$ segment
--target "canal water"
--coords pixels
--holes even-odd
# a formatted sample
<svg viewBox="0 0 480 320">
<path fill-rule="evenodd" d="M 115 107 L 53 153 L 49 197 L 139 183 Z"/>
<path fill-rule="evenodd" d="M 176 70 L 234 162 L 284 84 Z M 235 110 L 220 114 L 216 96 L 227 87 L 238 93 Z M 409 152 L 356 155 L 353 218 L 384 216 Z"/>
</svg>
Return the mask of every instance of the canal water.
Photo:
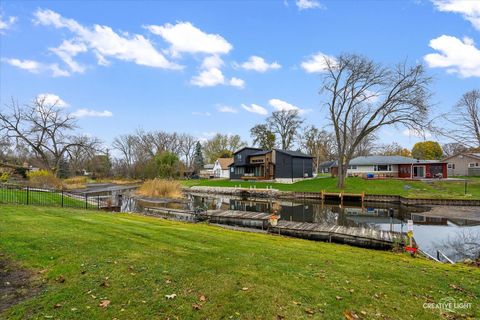
<svg viewBox="0 0 480 320">
<path fill-rule="evenodd" d="M 174 209 L 206 209 L 237 210 L 257 212 L 266 212 L 279 214 L 282 220 L 303 222 L 322 223 L 345 226 L 361 226 L 383 230 L 407 232 L 407 220 L 414 220 L 414 237 L 419 247 L 427 253 L 436 256 L 436 251 L 440 250 L 453 260 L 465 259 L 480 252 L 480 221 L 464 219 L 456 219 L 428 216 L 429 207 L 420 206 L 414 207 L 383 203 L 368 203 L 363 206 L 358 203 L 346 203 L 342 206 L 338 203 L 328 203 L 319 201 L 294 199 L 290 200 L 244 199 L 226 196 L 206 196 L 189 194 L 184 201 L 175 202 L 163 201 L 144 201 L 131 198 L 125 200 L 121 211 L 134 211 L 139 212 L 148 207 L 166 207 Z"/>
</svg>

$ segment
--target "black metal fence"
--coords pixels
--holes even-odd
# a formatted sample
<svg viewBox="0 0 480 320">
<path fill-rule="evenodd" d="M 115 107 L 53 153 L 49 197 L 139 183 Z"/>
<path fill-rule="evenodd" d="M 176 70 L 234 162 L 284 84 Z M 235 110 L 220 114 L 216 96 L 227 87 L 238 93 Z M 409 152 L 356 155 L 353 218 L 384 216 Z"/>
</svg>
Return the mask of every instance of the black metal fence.
<svg viewBox="0 0 480 320">
<path fill-rule="evenodd" d="M 111 195 L 97 195 L 65 190 L 61 190 L 45 188 L 37 188 L 33 187 L 16 185 L 0 184 L 0 203 L 7 204 L 16 204 L 29 205 L 48 206 L 74 208 L 85 209 L 92 209 L 97 210 L 107 208 L 111 208 L 114 200 Z"/>
</svg>

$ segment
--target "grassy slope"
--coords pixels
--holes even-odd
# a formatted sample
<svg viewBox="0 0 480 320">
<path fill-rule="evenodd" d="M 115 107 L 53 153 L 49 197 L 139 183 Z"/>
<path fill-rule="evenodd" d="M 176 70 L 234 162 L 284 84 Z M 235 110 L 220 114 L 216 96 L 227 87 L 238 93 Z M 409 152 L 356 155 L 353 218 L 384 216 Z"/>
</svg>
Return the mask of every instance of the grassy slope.
<svg viewBox="0 0 480 320">
<path fill-rule="evenodd" d="M 28 194 L 29 204 L 34 205 L 62 206 L 62 195 L 59 193 L 53 193 L 37 191 L 29 191 Z M 27 204 L 27 191 L 22 190 L 8 189 L 0 189 L 0 203 L 12 203 Z M 84 208 L 85 206 L 85 201 L 69 197 L 66 195 L 64 195 L 63 200 L 63 207 Z M 88 203 L 89 208 L 97 208 L 97 205 L 92 204 Z M 95 202 L 96 198 L 91 199 Z"/>
<path fill-rule="evenodd" d="M 466 314 L 480 316 L 480 270 L 466 267 L 438 264 L 421 259 L 413 259 L 405 255 L 268 235 L 231 231 L 213 226 L 166 221 L 152 218 L 125 214 L 107 214 L 82 211 L 20 206 L 0 206 L 0 251 L 28 268 L 47 271 L 38 276 L 47 278 L 41 294 L 10 309 L 0 318 L 19 319 L 28 316 L 37 318 L 52 317 L 56 319 L 173 319 L 221 319 L 274 319 L 279 315 L 294 319 L 310 317 L 305 310 L 314 312 L 314 318 L 343 319 L 344 310 L 365 311 L 367 319 L 439 319 L 439 311 L 423 309 L 423 303 L 449 297 L 474 304 Z M 103 309 L 98 306 L 101 297 L 111 301 L 110 307 Z M 199 304 L 201 294 L 207 297 L 200 310 L 193 310 L 192 305 Z M 53 280 L 61 275 L 67 279 L 63 284 Z M 165 294 L 177 294 L 176 299 L 166 300 Z M 107 276 L 109 287 L 100 286 Z M 61 303 L 61 308 L 53 308 L 56 303 Z M 462 290 L 455 289 L 452 285 L 459 286 Z"/>
<path fill-rule="evenodd" d="M 346 180 L 346 188 L 342 191 L 353 193 L 381 194 L 392 195 L 399 195 L 407 197 L 426 198 L 447 198 L 470 199 L 480 199 L 480 178 L 470 178 L 468 182 L 468 196 L 464 195 L 464 181 L 436 181 L 432 182 L 412 181 L 405 181 L 393 179 L 385 180 L 368 180 L 353 177 Z M 302 181 L 292 184 L 288 184 L 257 182 L 246 182 L 222 180 L 188 180 L 182 181 L 183 185 L 188 187 L 197 185 L 206 186 L 232 187 L 236 186 L 264 188 L 268 186 L 284 191 L 313 192 L 329 191 L 334 192 L 340 191 L 336 186 L 336 178 L 324 177 L 315 179 Z M 404 188 L 407 184 L 411 189 Z"/>
</svg>

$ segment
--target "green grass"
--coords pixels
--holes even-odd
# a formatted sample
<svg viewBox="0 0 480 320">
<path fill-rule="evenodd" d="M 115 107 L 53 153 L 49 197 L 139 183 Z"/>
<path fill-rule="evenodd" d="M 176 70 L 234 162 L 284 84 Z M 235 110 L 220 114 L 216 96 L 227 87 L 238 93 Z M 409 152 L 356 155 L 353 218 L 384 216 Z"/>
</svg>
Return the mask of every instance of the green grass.
<svg viewBox="0 0 480 320">
<path fill-rule="evenodd" d="M 72 319 L 274 319 L 281 316 L 290 319 L 314 318 L 321 319 L 344 319 L 344 311 L 351 311 L 366 319 L 440 319 L 440 311 L 425 309 L 422 305 L 427 302 L 437 302 L 446 297 L 473 304 L 471 308 L 460 312 L 473 318 L 480 316 L 480 269 L 457 265 L 445 265 L 406 255 L 270 235 L 238 232 L 204 224 L 187 224 L 134 215 L 97 213 L 77 210 L 20 206 L 1 206 L 0 211 L 0 251 L 27 269 L 43 271 L 37 275 L 45 280 L 40 294 L 7 310 L 0 318 L 5 319 L 39 318 Z M 98 307 L 101 298 L 112 301 L 107 308 Z M 61 274 L 65 279 L 64 284 L 55 281 Z M 177 294 L 175 299 L 167 300 L 164 295 Z M 203 294 L 206 298 L 205 303 L 199 300 Z M 200 306 L 198 311 L 192 308 L 195 304 Z"/>
<path fill-rule="evenodd" d="M 61 193 L 50 192 L 34 191 L 30 190 L 28 193 L 28 204 L 33 205 L 58 206 L 62 206 L 62 197 Z M 0 203 L 7 203 L 27 204 L 27 190 L 9 189 L 0 188 Z M 63 198 L 63 207 L 81 208 L 85 208 L 85 200 L 81 200 L 64 195 Z M 97 208 L 97 205 L 92 203 L 88 203 L 88 208 Z M 92 201 L 96 203 L 96 198 Z"/>
<path fill-rule="evenodd" d="M 380 194 L 389 195 L 398 195 L 413 198 L 434 198 L 457 199 L 480 199 L 480 179 L 476 178 L 469 178 L 467 195 L 464 194 L 464 182 L 460 181 L 438 180 L 430 182 L 418 181 L 411 181 L 394 179 L 378 180 L 369 180 L 353 177 L 346 179 L 346 188 L 340 191 L 336 186 L 336 179 L 331 177 L 323 177 L 314 179 L 301 181 L 291 184 L 260 182 L 217 180 L 185 180 L 181 183 L 186 187 L 197 186 L 207 186 L 230 187 L 238 186 L 247 187 L 265 188 L 269 186 L 282 191 L 311 192 L 320 192 L 323 190 L 327 192 L 337 192 L 342 191 L 352 193 Z"/>
</svg>

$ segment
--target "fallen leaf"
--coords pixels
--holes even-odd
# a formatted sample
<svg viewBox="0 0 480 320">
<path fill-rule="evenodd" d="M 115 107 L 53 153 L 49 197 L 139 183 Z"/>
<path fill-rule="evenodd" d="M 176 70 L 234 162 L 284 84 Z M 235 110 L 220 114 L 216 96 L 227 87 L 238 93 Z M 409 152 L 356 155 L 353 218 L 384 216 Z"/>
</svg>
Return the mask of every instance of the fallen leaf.
<svg viewBox="0 0 480 320">
<path fill-rule="evenodd" d="M 172 281 L 168 279 L 166 280 L 165 281 L 166 284 L 170 284 Z"/>
<path fill-rule="evenodd" d="M 108 285 L 107 281 L 103 281 L 101 285 L 99 286 L 104 287 L 109 287 L 109 283 Z"/>
<path fill-rule="evenodd" d="M 357 315 L 352 311 L 345 310 L 343 314 L 344 314 L 346 320 L 352 320 L 359 319 L 358 315 Z"/>
<path fill-rule="evenodd" d="M 338 296 L 334 297 L 337 299 L 335 300 L 342 300 L 342 297 Z"/>
<path fill-rule="evenodd" d="M 202 306 L 199 304 L 193 304 L 192 307 L 194 310 L 200 310 Z"/>
<path fill-rule="evenodd" d="M 277 313 L 277 320 L 284 320 L 285 318 L 285 316 L 283 315 L 278 315 Z"/>
<path fill-rule="evenodd" d="M 74 307 L 75 308 L 71 308 L 71 311 L 75 312 L 75 311 L 79 310 L 78 309 Z"/>
<path fill-rule="evenodd" d="M 54 280 L 60 283 L 64 283 L 66 281 L 63 275 L 61 275 Z"/>
<path fill-rule="evenodd" d="M 202 294 L 199 298 L 200 301 L 206 301 L 206 297 L 203 295 Z"/>
<path fill-rule="evenodd" d="M 165 298 L 169 299 L 173 299 L 178 295 L 174 294 L 171 294 L 169 295 L 165 295 Z"/>
<path fill-rule="evenodd" d="M 308 314 L 314 315 L 313 314 L 315 313 L 314 310 L 313 310 L 310 308 L 305 308 L 304 311 Z"/>
<path fill-rule="evenodd" d="M 240 290 L 244 291 L 248 291 L 250 289 L 248 287 L 244 287 Z"/>
<path fill-rule="evenodd" d="M 297 305 L 301 305 L 301 302 L 293 301 L 292 300 L 293 304 Z"/>
<path fill-rule="evenodd" d="M 55 310 L 56 309 L 61 307 L 62 305 L 59 303 L 58 303 L 54 305 Z"/>
<path fill-rule="evenodd" d="M 106 308 L 107 308 L 110 303 L 110 300 L 102 300 L 99 305 L 99 307 Z"/>
</svg>

